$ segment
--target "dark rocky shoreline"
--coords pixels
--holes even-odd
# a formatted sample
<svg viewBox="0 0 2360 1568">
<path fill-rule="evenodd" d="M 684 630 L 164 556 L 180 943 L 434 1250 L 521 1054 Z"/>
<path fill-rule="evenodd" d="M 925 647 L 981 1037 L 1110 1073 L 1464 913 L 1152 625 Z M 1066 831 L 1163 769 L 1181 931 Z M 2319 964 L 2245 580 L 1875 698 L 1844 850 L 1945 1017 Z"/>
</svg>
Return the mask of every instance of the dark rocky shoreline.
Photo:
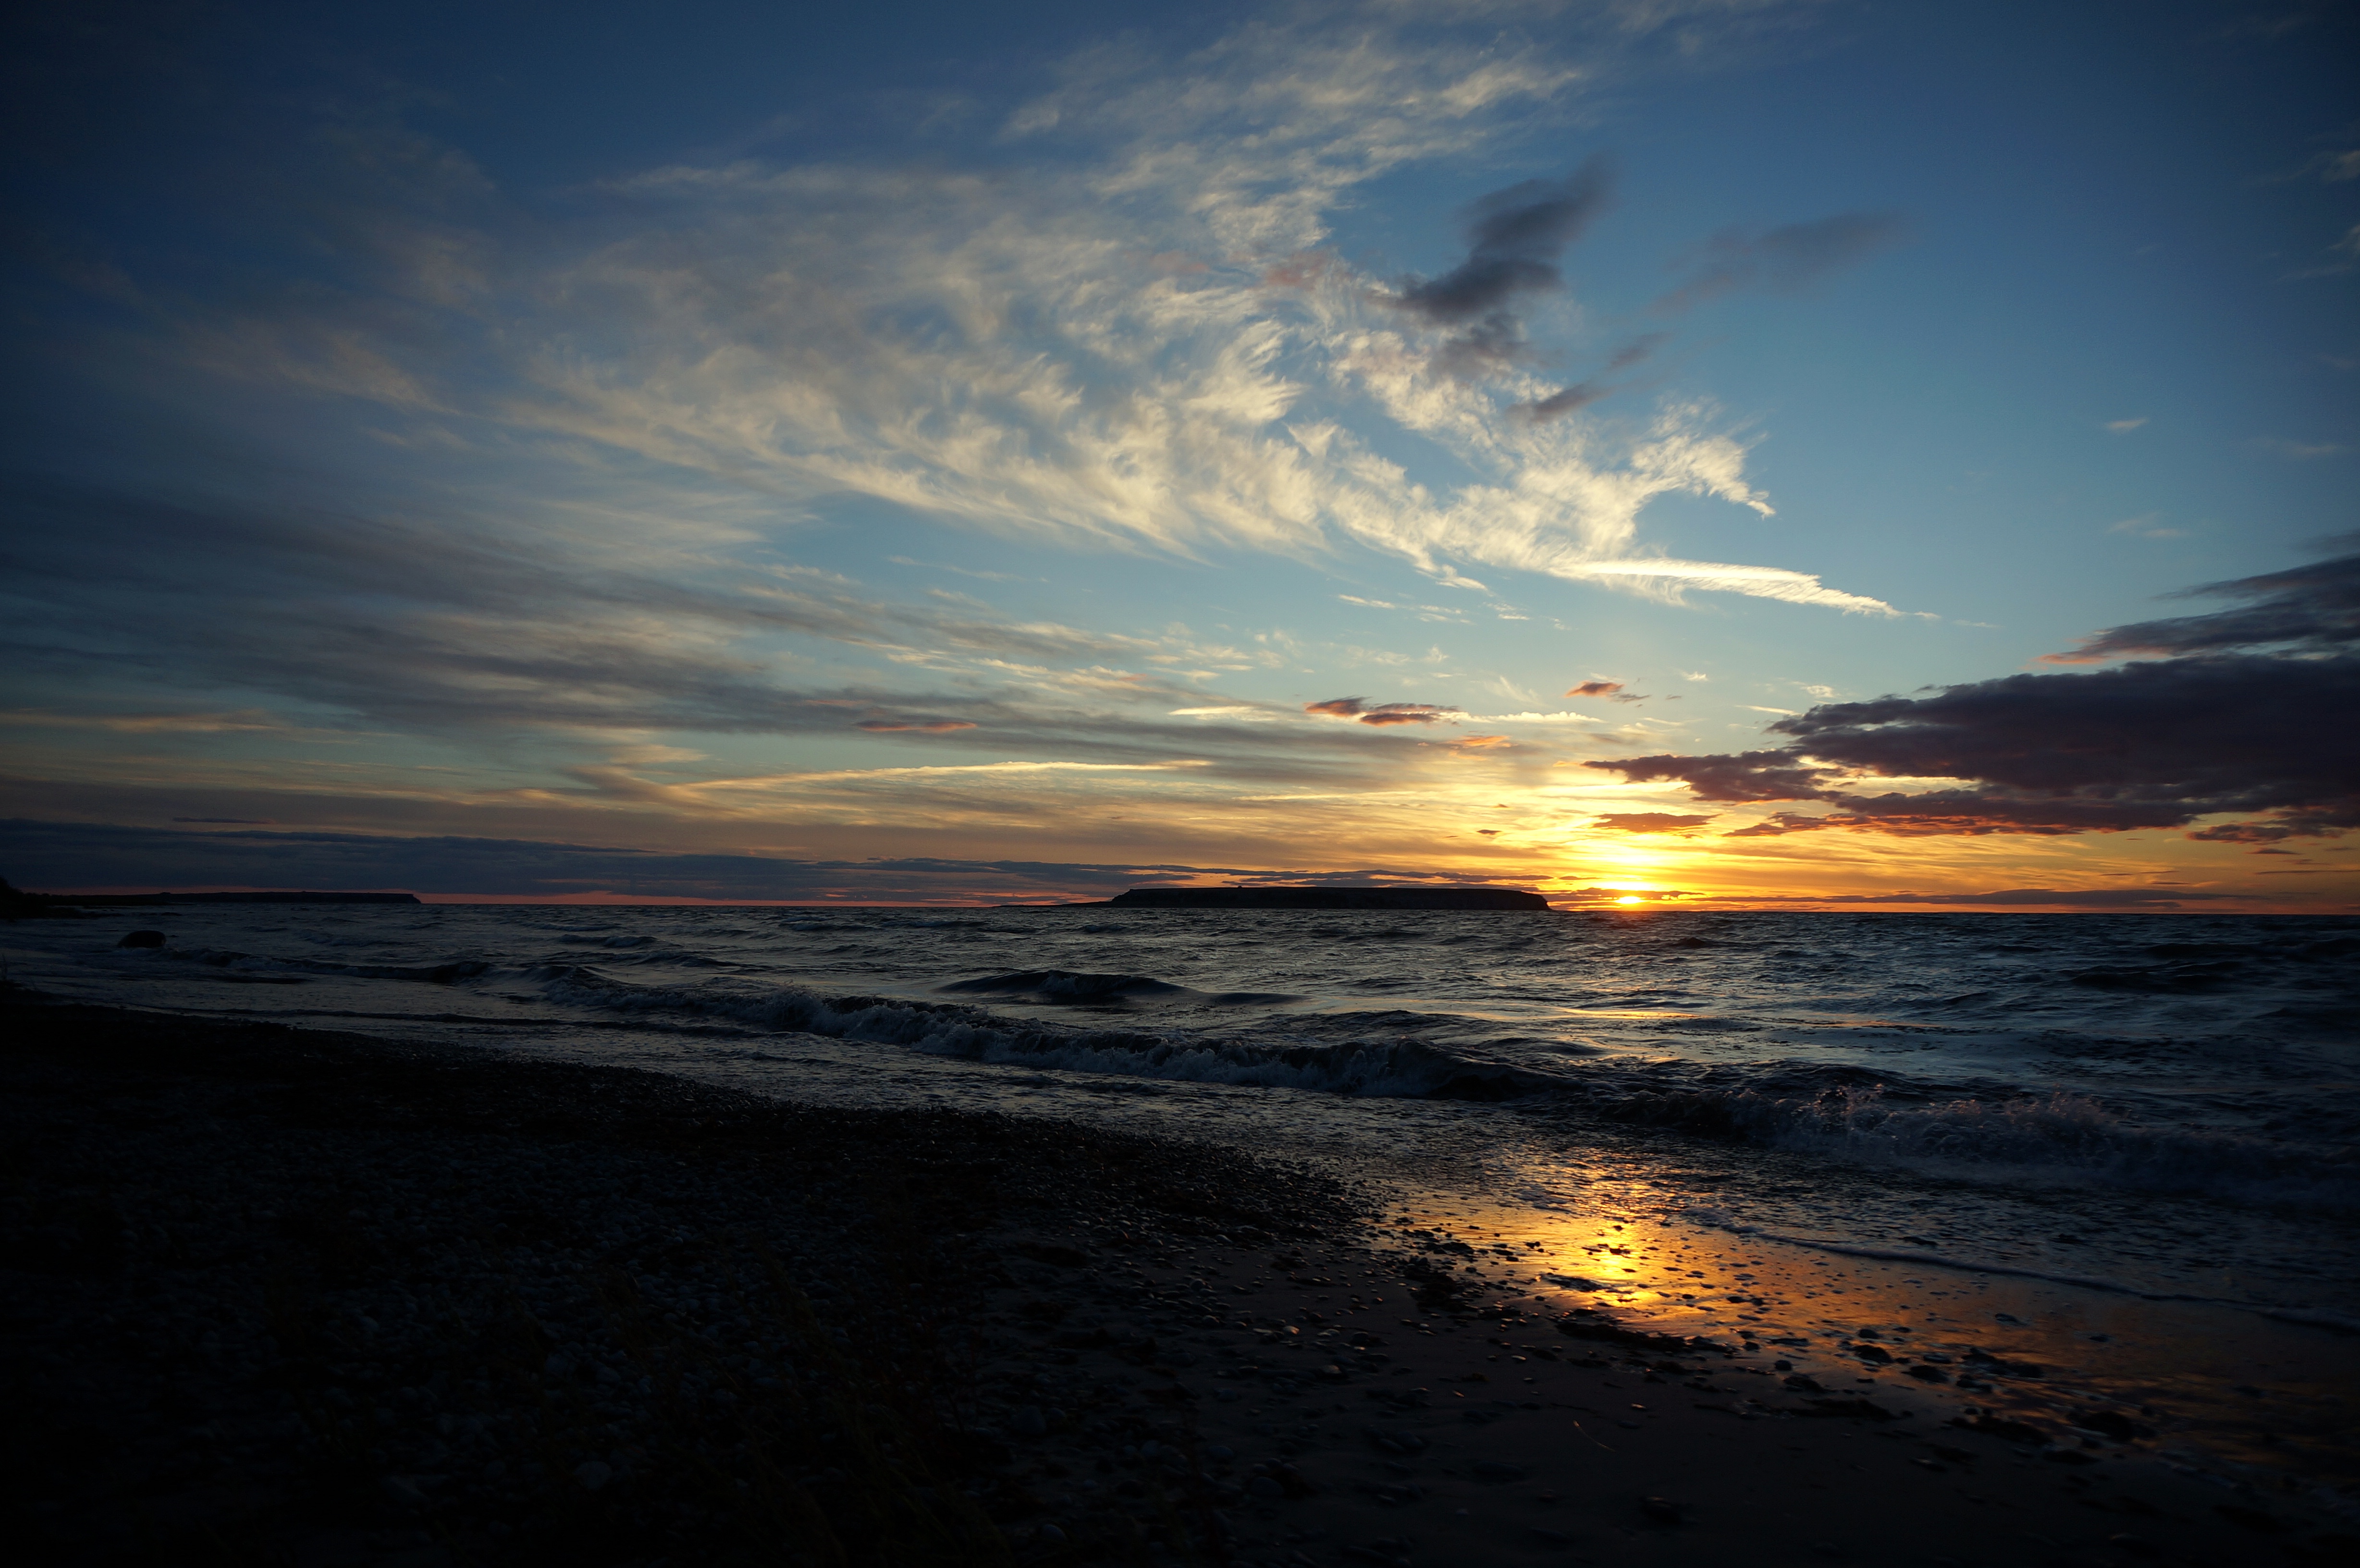
<svg viewBox="0 0 2360 1568">
<path fill-rule="evenodd" d="M 1100 1251 L 1113 1258 L 1185 1235 L 1251 1243 L 1350 1217 L 1351 1196 L 1310 1172 L 1262 1166 L 1209 1149 L 961 1113 L 870 1114 L 781 1105 L 630 1070 L 535 1063 L 302 1030 L 16 999 L 5 1007 L 9 1195 L 0 1240 L 14 1436 L 6 1467 L 21 1534 L 50 1557 L 84 1563 L 943 1563 L 1185 1559 L 1218 1552 L 1205 1476 L 1153 1487 L 1043 1529 L 1043 1503 L 1011 1463 L 1011 1427 L 1043 1422 L 1022 1388 L 994 1375 L 987 1293 Z M 1111 1383 L 1056 1419 L 1115 1442 L 1185 1443 L 1185 1413 Z"/>
</svg>

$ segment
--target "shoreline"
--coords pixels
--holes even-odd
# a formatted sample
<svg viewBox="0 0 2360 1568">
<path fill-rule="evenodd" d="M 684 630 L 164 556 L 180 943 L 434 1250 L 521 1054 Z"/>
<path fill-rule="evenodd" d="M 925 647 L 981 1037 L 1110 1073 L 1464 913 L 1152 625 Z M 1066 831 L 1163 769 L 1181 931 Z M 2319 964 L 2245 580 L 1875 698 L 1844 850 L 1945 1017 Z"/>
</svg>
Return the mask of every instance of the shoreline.
<svg viewBox="0 0 2360 1568">
<path fill-rule="evenodd" d="M 2070 1435 L 1989 1414 L 1952 1426 L 1887 1390 L 1793 1387 L 1759 1346 L 1633 1332 L 1561 1290 L 1524 1290 L 1463 1271 L 1475 1248 L 1316 1170 L 1187 1142 L 986 1114 L 813 1108 L 636 1070 L 519 1061 L 475 1050 L 15 997 L 5 998 L 12 1185 L 3 1251 L 21 1435 L 8 1469 L 34 1537 L 82 1562 L 501 1563 L 1950 1563 L 2208 1561 L 2348 1552 L 2349 1529 L 2309 1498 L 2174 1469 L 2127 1418 Z"/>
</svg>

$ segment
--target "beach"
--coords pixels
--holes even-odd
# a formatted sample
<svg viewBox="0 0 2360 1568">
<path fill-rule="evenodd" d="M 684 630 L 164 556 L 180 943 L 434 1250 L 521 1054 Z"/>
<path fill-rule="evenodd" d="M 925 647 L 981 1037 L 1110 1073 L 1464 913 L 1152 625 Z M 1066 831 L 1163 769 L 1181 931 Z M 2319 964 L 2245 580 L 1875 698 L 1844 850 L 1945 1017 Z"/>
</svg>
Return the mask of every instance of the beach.
<svg viewBox="0 0 2360 1568">
<path fill-rule="evenodd" d="M 2352 1545 L 2337 1475 L 2186 1461 L 2168 1411 L 2062 1386 L 2073 1368 L 2023 1363 L 1986 1301 L 1943 1300 L 1956 1329 L 1889 1321 L 1830 1338 L 1633 1325 L 1596 1290 L 1537 1278 L 1524 1255 L 1578 1247 L 1463 1204 L 1418 1213 L 1418 1194 L 1309 1161 L 1043 1116 L 803 1105 L 640 1071 L 250 1023 L 13 998 L 8 1005 L 8 1343 L 21 1410 L 8 1473 L 28 1538 L 71 1561 L 340 1563 L 1176 1562 L 1306 1563 L 2244 1562 L 2340 1558 Z M 1688 1230 L 1681 1264 L 1730 1298 L 1748 1253 L 1761 1263 L 1743 1292 L 1769 1310 L 1798 1263 L 1739 1236 L 1724 1258 Z M 1633 1213 L 1592 1258 L 1673 1245 Z M 1843 1289 L 1888 1307 L 1901 1290 L 1856 1258 Z M 2332 1340 L 2317 1335 L 2311 1381 L 2348 1390 Z M 1966 1333 L 1992 1344 L 1979 1360 L 1946 1348 Z"/>
<path fill-rule="evenodd" d="M 112 1568 L 2292 1568 L 2360 1559 L 2360 132 L 2350 93 L 2360 5 L 1827 4 L 1825 0 L 1300 0 L 1272 5 L 127 3 L 29 8 L 16 42 L 13 361 L 0 828 L 0 1476 L 14 1561 Z"/>
</svg>

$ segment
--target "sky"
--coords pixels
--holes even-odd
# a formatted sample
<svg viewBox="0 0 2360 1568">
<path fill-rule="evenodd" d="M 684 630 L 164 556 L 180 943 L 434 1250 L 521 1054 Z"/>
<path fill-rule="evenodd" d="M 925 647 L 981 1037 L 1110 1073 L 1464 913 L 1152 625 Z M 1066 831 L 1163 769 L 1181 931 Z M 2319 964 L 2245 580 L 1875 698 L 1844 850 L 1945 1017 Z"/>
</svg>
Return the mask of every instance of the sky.
<svg viewBox="0 0 2360 1568">
<path fill-rule="evenodd" d="M 46 890 L 331 887 L 484 898 L 968 903 L 1098 898 L 1141 883 L 1444 881 L 1537 887 L 1567 904 L 2341 911 L 2359 905 L 2360 111 L 2350 9 L 2295 3 L 1879 4 L 1826 0 L 802 7 L 771 5 L 231 4 L 64 6 L 15 24 L 8 209 L 0 875 Z"/>
</svg>

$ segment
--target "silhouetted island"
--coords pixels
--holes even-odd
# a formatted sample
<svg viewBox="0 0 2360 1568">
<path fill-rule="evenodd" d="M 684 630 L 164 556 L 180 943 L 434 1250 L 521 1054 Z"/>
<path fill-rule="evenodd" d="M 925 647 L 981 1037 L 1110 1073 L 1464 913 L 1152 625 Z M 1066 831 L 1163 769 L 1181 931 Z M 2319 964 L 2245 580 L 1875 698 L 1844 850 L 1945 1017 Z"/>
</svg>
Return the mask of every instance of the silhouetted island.
<svg viewBox="0 0 2360 1568">
<path fill-rule="evenodd" d="M 1532 891 L 1488 887 L 1360 887 L 1267 886 L 1249 887 L 1133 888 L 1105 902 L 1108 906 L 1179 909 L 1544 910 L 1549 907 L 1544 896 Z"/>
</svg>

